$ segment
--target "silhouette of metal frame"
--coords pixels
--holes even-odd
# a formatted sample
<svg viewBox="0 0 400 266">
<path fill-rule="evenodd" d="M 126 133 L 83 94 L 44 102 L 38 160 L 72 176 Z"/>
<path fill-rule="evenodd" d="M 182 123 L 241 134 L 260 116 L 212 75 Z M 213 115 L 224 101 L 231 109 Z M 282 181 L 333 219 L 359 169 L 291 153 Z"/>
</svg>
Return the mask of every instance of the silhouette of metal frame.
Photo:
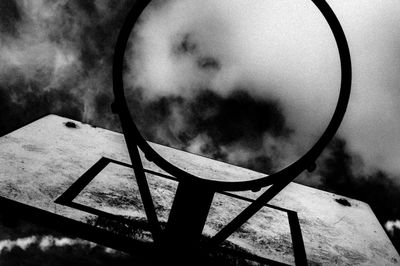
<svg viewBox="0 0 400 266">
<path fill-rule="evenodd" d="M 73 201 L 101 171 L 111 163 L 132 169 L 132 165 L 127 164 L 116 160 L 105 157 L 103 157 L 81 176 L 61 195 L 55 200 L 55 203 L 66 206 L 89 213 L 124 224 L 129 225 L 135 228 L 145 230 L 149 230 L 149 229 L 146 223 L 136 223 L 130 219 L 117 215 L 75 202 Z M 287 209 L 268 204 L 262 206 L 287 213 L 292 240 L 292 244 L 296 265 L 306 261 L 305 249 L 298 217 L 297 212 Z M 226 248 L 222 252 L 229 254 L 233 254 L 238 257 L 245 258 L 262 263 L 268 263 L 268 265 L 285 265 L 272 260 L 254 255 L 239 252 Z M 245 201 L 252 203 L 254 200 L 235 194 L 227 192 L 219 192 L 219 194 Z M 174 177 L 153 171 L 148 169 L 144 169 L 145 172 L 173 181 L 178 181 Z"/>
<path fill-rule="evenodd" d="M 134 122 L 125 98 L 123 80 L 124 56 L 130 34 L 136 22 L 143 11 L 150 2 L 149 0 L 138 0 L 133 5 L 120 31 L 114 52 L 113 71 L 113 90 L 115 99 L 112 108 L 113 112 L 119 115 L 121 124 L 143 202 L 154 240 L 160 243 L 168 243 L 173 242 L 183 248 L 189 249 L 197 247 L 199 238 L 215 192 L 226 191 L 239 191 L 250 190 L 257 191 L 266 186 L 272 185 L 241 213 L 211 239 L 206 245 L 206 249 L 211 249 L 217 246 L 242 225 L 302 172 L 314 169 L 316 160 L 334 136 L 340 125 L 347 107 L 350 95 L 352 74 L 350 53 L 345 35 L 338 19 L 328 4 L 323 0 L 312 0 L 327 22 L 334 36 L 339 53 L 341 70 L 341 85 L 337 104 L 332 117 L 327 127 L 321 136 L 307 153 L 289 166 L 277 172 L 255 180 L 235 182 L 228 182 L 211 180 L 196 176 L 181 169 L 172 164 L 156 152 L 142 136 Z M 178 188 L 168 222 L 166 232 L 162 231 L 156 215 L 139 152 L 138 147 L 142 151 L 147 159 L 153 162 L 169 174 L 176 177 L 179 182 Z"/>
</svg>

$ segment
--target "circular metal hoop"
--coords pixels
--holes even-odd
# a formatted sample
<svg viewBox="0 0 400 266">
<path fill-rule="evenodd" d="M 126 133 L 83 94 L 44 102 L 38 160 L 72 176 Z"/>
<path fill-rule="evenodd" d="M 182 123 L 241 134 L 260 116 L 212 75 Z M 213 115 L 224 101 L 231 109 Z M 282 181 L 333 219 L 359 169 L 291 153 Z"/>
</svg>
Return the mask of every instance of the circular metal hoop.
<svg viewBox="0 0 400 266">
<path fill-rule="evenodd" d="M 334 36 L 339 53 L 341 66 L 341 80 L 340 91 L 336 108 L 330 122 L 324 132 L 318 140 L 306 154 L 290 165 L 283 169 L 275 173 L 254 180 L 230 182 L 210 180 L 199 177 L 189 173 L 177 167 L 166 160 L 152 148 L 140 133 L 133 120 L 125 99 L 123 81 L 123 72 L 124 56 L 130 34 L 136 22 L 143 11 L 150 2 L 150 0 L 137 0 L 130 11 L 120 32 L 115 48 L 113 66 L 113 88 L 115 99 L 113 106 L 113 111 L 119 114 L 124 134 L 126 137 L 128 145 L 137 145 L 143 152 L 148 160 L 152 161 L 165 171 L 174 176 L 180 181 L 185 180 L 200 183 L 210 189 L 216 191 L 231 191 L 258 190 L 264 187 L 285 179 L 297 177 L 300 173 L 314 165 L 316 160 L 333 137 L 338 129 L 343 119 L 350 97 L 352 75 L 350 54 L 346 38 L 340 23 L 332 10 L 324 0 L 311 0 L 323 15 L 329 26 Z"/>
</svg>

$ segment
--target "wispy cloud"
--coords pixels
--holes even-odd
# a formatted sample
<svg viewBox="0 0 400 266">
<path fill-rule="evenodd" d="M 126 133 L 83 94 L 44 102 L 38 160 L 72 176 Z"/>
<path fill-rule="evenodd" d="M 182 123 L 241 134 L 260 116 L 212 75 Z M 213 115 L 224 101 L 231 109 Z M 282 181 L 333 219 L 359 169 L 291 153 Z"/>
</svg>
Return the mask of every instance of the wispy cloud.
<svg viewBox="0 0 400 266">
<path fill-rule="evenodd" d="M 391 235 L 395 235 L 394 234 L 396 230 L 400 232 L 400 220 L 396 220 L 394 221 L 390 220 L 385 223 L 385 228 Z"/>
<path fill-rule="evenodd" d="M 0 34 L 1 43 L 0 50 L 0 103 L 2 112 L 8 116 L 14 118 L 15 123 L 21 125 L 25 119 L 30 120 L 49 112 L 61 114 L 81 120 L 105 125 L 109 127 L 116 127 L 108 108 L 111 98 L 111 79 L 110 74 L 113 46 L 118 32 L 114 29 L 122 23 L 129 1 L 121 1 L 117 4 L 113 1 L 102 1 L 102 3 L 84 3 L 80 1 L 24 1 L 2 0 Z M 7 123 L 10 119 L 1 117 L 1 135 L 13 128 L 12 123 Z M 108 106 L 104 106 L 104 101 L 108 102 Z M 29 114 L 23 111 L 29 109 Z"/>
<path fill-rule="evenodd" d="M 36 243 L 40 248 L 43 252 L 50 248 L 55 247 L 61 247 L 68 246 L 81 245 L 88 246 L 92 248 L 96 247 L 97 245 L 91 242 L 79 239 L 73 239 L 65 237 L 59 238 L 49 235 L 48 236 L 44 236 L 39 239 Z"/>
<path fill-rule="evenodd" d="M 55 237 L 51 235 L 39 236 L 35 236 L 24 237 L 24 238 L 0 240 L 0 253 L 6 251 L 10 251 L 17 247 L 21 249 L 25 250 L 31 246 L 36 246 L 40 248 L 44 252 L 52 248 L 71 246 L 82 246 L 89 247 L 90 249 L 99 247 L 97 244 L 80 239 L 74 239 L 66 237 Z M 105 253 L 115 253 L 114 249 L 103 247 Z"/>
<path fill-rule="evenodd" d="M 4 240 L 0 241 L 0 252 L 4 251 L 2 250 L 7 250 L 9 251 L 16 247 L 18 247 L 24 250 L 30 246 L 31 245 L 36 243 L 37 241 L 37 237 L 35 236 L 30 236 L 32 237 L 21 238 L 14 240 Z"/>
</svg>

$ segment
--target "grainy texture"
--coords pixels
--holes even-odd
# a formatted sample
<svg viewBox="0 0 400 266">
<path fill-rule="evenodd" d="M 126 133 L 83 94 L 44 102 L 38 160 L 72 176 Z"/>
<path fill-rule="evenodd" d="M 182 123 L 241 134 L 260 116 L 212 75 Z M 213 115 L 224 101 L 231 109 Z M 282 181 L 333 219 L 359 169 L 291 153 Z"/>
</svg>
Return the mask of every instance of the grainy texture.
<svg viewBox="0 0 400 266">
<path fill-rule="evenodd" d="M 0 195 L 54 213 L 111 230 L 117 230 L 118 226 L 94 215 L 54 203 L 57 198 L 102 157 L 106 157 L 130 164 L 123 135 L 53 115 L 49 115 L 12 133 L 0 138 Z M 293 182 L 270 202 L 273 205 L 292 210 L 298 213 L 308 260 L 310 265 L 399 265 L 400 258 L 369 206 L 365 203 L 294 183 Z M 119 164 L 109 163 L 81 192 L 74 200 L 74 202 L 140 222 L 146 219 L 132 170 Z M 293 250 L 289 224 L 286 212 L 265 207 L 228 239 L 231 243 L 260 256 L 289 264 L 294 264 Z M 153 144 L 155 148 L 170 161 L 182 168 L 207 178 L 222 180 L 243 180 L 261 177 L 263 174 L 159 145 Z M 216 193 L 204 231 L 204 235 L 213 235 L 246 206 L 248 202 Z M 160 220 L 166 222 L 177 184 L 175 181 L 148 174 L 149 184 Z M 152 241 L 148 233 L 128 232 L 133 237 L 140 238 L 144 241 Z M 166 174 L 154 164 L 144 161 L 145 168 Z M 260 193 L 241 192 L 240 195 L 253 199 Z M 77 127 L 66 127 L 67 122 L 74 122 Z"/>
</svg>

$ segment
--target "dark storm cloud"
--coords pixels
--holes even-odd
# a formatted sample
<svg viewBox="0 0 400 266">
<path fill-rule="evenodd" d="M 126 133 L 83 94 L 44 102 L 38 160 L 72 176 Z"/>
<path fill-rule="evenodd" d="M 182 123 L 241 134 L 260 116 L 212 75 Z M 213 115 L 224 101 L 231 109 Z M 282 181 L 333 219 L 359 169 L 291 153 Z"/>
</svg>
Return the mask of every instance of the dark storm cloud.
<svg viewBox="0 0 400 266">
<path fill-rule="evenodd" d="M 6 115 L 0 117 L 0 135 L 4 135 L 17 127 L 22 126 L 28 122 L 33 121 L 46 114 L 53 113 L 79 120 L 82 118 L 81 112 L 82 106 L 77 98 L 61 89 L 59 90 L 54 90 L 47 92 L 36 91 L 34 90 L 24 93 L 19 94 L 18 97 L 24 97 L 25 101 L 17 103 L 13 102 L 12 97 L 8 93 L 8 91 L 3 89 L 0 86 L 0 94 L 1 98 L 0 103 L 0 111 Z"/>
<path fill-rule="evenodd" d="M 210 90 L 203 89 L 199 91 L 189 99 L 184 97 L 174 96 L 158 98 L 153 101 L 144 101 L 140 90 L 129 90 L 133 94 L 128 94 L 128 101 L 141 131 L 148 139 L 179 148 L 206 155 L 216 159 L 233 162 L 229 157 L 233 149 L 239 153 L 242 149 L 254 154 L 248 158 L 241 165 L 264 171 L 271 170 L 274 165 L 271 158 L 276 154 L 270 154 L 263 149 L 265 135 L 280 139 L 284 141 L 291 136 L 292 130 L 287 127 L 280 105 L 277 101 L 253 98 L 246 90 L 238 90 L 224 97 Z"/>
<path fill-rule="evenodd" d="M 225 161 L 239 163 L 230 157 L 230 153 L 241 152 L 246 149 L 250 155 L 246 160 L 241 162 L 240 165 L 268 173 L 279 166 L 273 158 L 275 154 L 268 150 L 263 150 L 265 135 L 284 140 L 290 137 L 291 130 L 287 126 L 280 106 L 278 102 L 271 100 L 263 100 L 255 99 L 245 90 L 237 90 L 225 97 L 209 90 L 201 90 L 198 95 L 189 102 L 182 112 L 185 116 L 186 124 L 188 125 L 180 136 L 184 136 L 185 142 L 191 144 L 200 136 L 207 140 L 200 146 L 198 151 L 192 150 Z"/>
<path fill-rule="evenodd" d="M 262 145 L 262 134 L 267 132 L 274 137 L 289 135 L 289 129 L 286 128 L 284 116 L 278 103 L 271 100 L 256 100 L 245 90 L 237 90 L 225 97 L 223 97 L 214 92 L 205 90 L 200 92 L 192 101 L 189 105 L 190 114 L 187 122 L 192 124 L 194 132 L 205 133 L 214 141 L 215 145 L 228 145 L 237 142 L 245 142 L 244 146 L 254 147 L 258 147 Z"/>
<path fill-rule="evenodd" d="M 21 12 L 15 0 L 3 0 L 1 1 L 0 2 L 0 31 L 2 36 L 3 34 L 10 35 L 14 37 L 18 36 L 18 27 L 21 20 L 22 16 Z"/>
<path fill-rule="evenodd" d="M 75 0 L 77 1 L 69 1 L 67 5 L 64 6 L 65 12 L 75 12 L 76 8 L 81 11 L 77 14 L 83 17 L 83 24 L 79 36 L 78 44 L 80 51 L 80 58 L 84 65 L 82 66 L 86 70 L 90 70 L 94 68 L 105 67 L 110 67 L 112 63 L 112 58 L 114 46 L 117 37 L 118 31 L 122 24 L 124 16 L 124 11 L 128 6 L 127 1 L 123 2 L 114 10 L 108 9 L 103 12 L 97 9 L 95 2 Z"/>
<path fill-rule="evenodd" d="M 131 4 L 129 1 L 103 1 L 99 2 L 85 1 L 70 1 L 64 2 L 36 1 L 16 2 L 7 0 L 0 3 L 1 18 L 0 23 L 2 45 L 0 49 L 0 80 L 1 106 L 2 114 L 0 128 L 0 134 L 4 134 L 47 113 L 54 113 L 85 121 L 103 125 L 115 129 L 117 123 L 108 110 L 112 99 L 111 84 L 111 71 L 113 50 L 118 31 Z"/>
</svg>

